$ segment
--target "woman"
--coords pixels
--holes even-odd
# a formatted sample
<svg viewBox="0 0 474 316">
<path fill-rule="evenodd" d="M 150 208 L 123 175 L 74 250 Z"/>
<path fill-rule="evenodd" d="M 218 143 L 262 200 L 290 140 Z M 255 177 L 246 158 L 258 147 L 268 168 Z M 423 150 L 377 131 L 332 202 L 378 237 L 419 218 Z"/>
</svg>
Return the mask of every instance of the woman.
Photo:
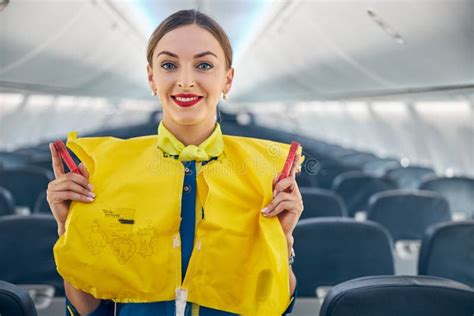
<svg viewBox="0 0 474 316">
<path fill-rule="evenodd" d="M 151 36 L 148 47 L 148 80 L 153 96 L 159 96 L 163 111 L 163 118 L 158 128 L 157 149 L 153 148 L 154 137 L 137 138 L 127 144 L 141 144 L 139 151 L 148 152 L 149 148 L 162 153 L 155 164 L 160 168 L 165 165 L 170 167 L 173 177 L 164 177 L 162 168 L 157 174 L 152 167 L 147 169 L 149 177 L 140 178 L 141 184 L 149 180 L 151 185 L 140 189 L 145 201 L 146 190 L 160 181 L 160 200 L 153 204 L 165 205 L 169 199 L 169 210 L 177 205 L 174 191 L 165 192 L 167 188 L 184 183 L 180 209 L 179 236 L 164 236 L 166 229 L 159 221 L 156 235 L 171 238 L 174 246 L 180 248 L 179 279 L 175 297 L 149 294 L 142 302 L 137 298 L 114 299 L 119 305 L 109 300 L 100 285 L 86 288 L 86 284 L 93 283 L 95 276 L 88 283 L 78 280 L 87 274 L 86 270 L 75 274 L 68 267 L 69 262 L 79 261 L 82 255 L 72 254 L 68 246 L 81 231 L 72 231 L 74 225 L 68 223 L 87 218 L 88 205 L 106 203 L 104 196 L 111 194 L 111 188 L 96 194 L 92 190 L 112 186 L 101 183 L 101 179 L 117 173 L 118 167 L 101 178 L 100 174 L 105 167 L 94 169 L 96 182 L 89 183 L 89 173 L 99 159 L 96 148 L 118 146 L 108 154 L 120 155 L 123 142 L 110 142 L 109 138 L 95 138 L 82 142 L 71 135 L 68 144 L 88 166 L 89 172 L 83 162 L 79 166 L 82 175 L 64 172 L 59 155 L 50 144 L 55 178 L 48 187 L 47 198 L 58 225 L 59 240 L 55 248 L 58 270 L 65 279 L 68 315 L 86 314 L 99 315 L 191 315 L 224 315 L 265 313 L 278 314 L 284 312 L 283 303 L 291 312 L 296 279 L 290 268 L 280 267 L 276 270 L 264 266 L 280 260 L 281 246 L 275 253 L 271 242 L 280 246 L 286 238 L 285 257 L 291 257 L 293 241 L 292 233 L 303 209 L 302 199 L 295 179 L 296 163 L 289 177 L 278 182 L 274 166 L 270 169 L 274 176 L 268 205 L 261 210 L 261 215 L 249 211 L 241 218 L 242 207 L 236 208 L 224 199 L 220 201 L 213 187 L 219 187 L 220 192 L 239 192 L 231 201 L 258 206 L 263 197 L 255 195 L 256 187 L 249 189 L 245 183 L 239 187 L 239 177 L 230 175 L 237 169 L 221 168 L 227 162 L 251 160 L 239 154 L 253 152 L 257 164 L 266 159 L 262 150 L 274 147 L 279 150 L 274 165 L 281 169 L 287 150 L 282 150 L 276 143 L 251 139 L 222 136 L 216 119 L 217 105 L 222 93 L 225 99 L 231 88 L 234 75 L 231 45 L 224 31 L 214 20 L 195 10 L 182 10 L 171 15 L 160 24 Z M 123 239 L 119 242 L 102 231 L 98 220 L 89 234 L 77 239 L 80 244 L 84 238 L 93 238 L 86 246 L 93 256 L 110 247 L 109 254 L 114 254 L 120 267 L 126 267 L 132 252 L 139 253 L 132 244 L 125 253 Z M 250 161 L 245 161 L 245 171 L 238 176 L 245 181 L 251 177 L 256 184 L 267 181 L 266 177 L 257 173 L 264 169 L 252 167 Z M 163 248 L 151 246 L 154 233 L 146 234 L 147 229 L 142 229 L 141 240 L 146 236 L 151 236 L 144 245 L 150 248 L 141 252 L 142 256 L 156 254 Z M 216 255 L 215 275 L 204 264 L 217 249 L 219 240 L 231 247 L 222 249 Z M 193 293 L 192 285 L 179 287 L 187 272 L 192 280 L 207 275 Z M 251 251 L 250 259 L 239 261 L 240 257 L 226 258 L 243 249 Z M 130 223 L 138 224 L 139 216 L 133 210 L 126 214 L 110 214 L 111 210 L 107 210 L 109 216 L 136 216 Z M 259 258 L 263 266 L 257 274 L 250 267 L 257 267 L 261 264 L 253 259 L 266 252 L 275 256 Z M 66 221 L 71 206 L 75 206 L 82 215 Z M 216 293 L 219 281 L 227 282 L 232 289 L 222 289 L 226 293 Z M 200 265 L 192 260 L 198 250 L 209 255 L 201 255 Z M 221 170 L 226 177 L 212 175 L 210 170 Z M 276 299 L 270 297 L 282 292 L 285 287 L 290 290 Z M 166 279 L 170 274 L 168 270 L 161 276 L 156 279 Z M 255 227 L 252 234 L 245 231 L 245 227 Z M 212 211 L 218 209 L 229 209 L 226 213 Z M 64 238 L 68 226 L 71 230 L 68 238 Z M 249 287 L 238 287 L 239 280 Z M 142 201 L 135 201 L 144 207 L 149 205 Z M 281 228 L 275 229 L 276 217 Z M 234 226 L 220 225 L 221 220 Z M 90 215 L 95 217 L 98 211 L 92 210 Z M 143 276 L 137 272 L 133 280 Z M 190 273 L 188 266 L 197 266 Z M 280 278 L 284 271 L 285 284 Z M 276 241 L 264 240 L 270 236 Z M 162 292 L 169 292 L 165 285 Z M 124 156 L 131 150 L 125 149 Z"/>
</svg>

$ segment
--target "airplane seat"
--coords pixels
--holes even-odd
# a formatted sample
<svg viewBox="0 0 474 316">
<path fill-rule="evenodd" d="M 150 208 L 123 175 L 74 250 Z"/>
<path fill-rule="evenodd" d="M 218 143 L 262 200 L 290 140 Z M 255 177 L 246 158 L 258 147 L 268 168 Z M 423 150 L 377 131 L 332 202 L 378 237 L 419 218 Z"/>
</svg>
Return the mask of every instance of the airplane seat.
<svg viewBox="0 0 474 316">
<path fill-rule="evenodd" d="M 19 285 L 23 284 L 34 285 L 49 285 L 55 288 L 56 296 L 64 296 L 64 285 L 62 279 L 57 272 L 53 254 L 53 247 L 58 238 L 56 221 L 52 215 L 40 214 L 34 214 L 26 216 L 18 215 L 0 216 L 0 253 L 5 254 L 0 261 L 0 280 L 4 280 Z"/>
<path fill-rule="evenodd" d="M 372 315 L 397 316 L 416 316 L 425 315 L 434 316 L 461 315 L 472 316 L 474 309 L 474 289 L 452 280 L 434 277 L 422 276 L 372 276 L 352 280 L 339 284 L 331 289 L 326 298 L 320 312 L 320 316 Z"/>
<path fill-rule="evenodd" d="M 423 238 L 418 264 L 418 274 L 436 276 L 451 279 L 468 285 L 474 288 L 474 220 L 463 221 L 447 223 L 443 223 L 431 226 L 426 232 Z"/>
<path fill-rule="evenodd" d="M 378 158 L 380 159 L 371 160 L 366 162 L 363 166 L 363 171 L 369 174 L 373 174 L 373 175 L 381 177 L 384 176 L 387 170 L 401 167 L 401 165 L 398 159 L 392 158 Z"/>
<path fill-rule="evenodd" d="M 317 165 L 317 161 L 313 158 L 313 155 L 309 153 L 305 149 L 303 146 L 303 155 L 306 157 L 301 166 L 301 172 L 295 176 L 298 184 L 300 188 L 303 187 L 317 187 L 317 182 L 316 175 L 318 166 Z"/>
<path fill-rule="evenodd" d="M 2 281 L 0 279 L 0 315 L 11 316 L 37 316 L 37 312 L 34 303 L 32 299 L 29 295 L 27 291 L 8 282 Z"/>
<path fill-rule="evenodd" d="M 48 183 L 53 179 L 53 173 L 50 171 L 39 167 L 31 166 L 22 167 L 10 170 L 6 170 L 0 171 L 0 186 L 7 188 L 13 195 L 16 202 L 16 206 L 27 207 L 28 209 L 26 213 L 30 213 L 33 209 L 37 198 L 39 194 L 47 190 Z"/>
<path fill-rule="evenodd" d="M 3 151 L 0 151 L 0 162 L 3 166 L 3 170 L 7 170 L 11 169 L 18 168 L 25 166 L 28 162 L 30 158 L 29 155 L 20 153 Z"/>
<path fill-rule="evenodd" d="M 370 199 L 367 211 L 367 219 L 379 223 L 388 229 L 395 243 L 397 253 L 402 258 L 418 257 L 420 241 L 427 228 L 431 225 L 442 222 L 447 222 L 451 220 L 451 215 L 448 202 L 440 195 L 436 193 L 428 191 L 395 190 L 385 192 L 377 193 Z"/>
<path fill-rule="evenodd" d="M 325 160 L 320 162 L 315 173 L 316 182 L 318 188 L 327 189 L 331 189 L 334 181 L 336 177 L 343 173 L 353 171 L 360 171 L 360 169 L 355 167 L 341 165 L 341 164 L 334 161 Z"/>
<path fill-rule="evenodd" d="M 43 168 L 52 172 L 53 172 L 52 163 L 52 158 L 50 153 L 42 153 L 40 154 L 34 155 L 28 163 L 28 165 L 39 167 Z"/>
<path fill-rule="evenodd" d="M 428 167 L 418 166 L 410 166 L 406 167 L 401 167 L 387 170 L 384 176 L 397 183 L 399 188 L 404 189 L 417 189 L 422 181 L 426 178 L 436 175 L 433 169 Z"/>
<path fill-rule="evenodd" d="M 38 197 L 34 205 L 34 207 L 32 213 L 35 214 L 40 213 L 47 214 L 51 215 L 52 214 L 47 198 L 46 192 L 42 192 Z"/>
<path fill-rule="evenodd" d="M 422 190 L 427 190 L 437 192 L 447 199 L 450 205 L 450 209 L 451 209 L 455 218 L 466 219 L 474 218 L 474 178 L 462 177 L 431 177 L 422 182 L 419 187 Z"/>
<path fill-rule="evenodd" d="M 300 192 L 302 196 L 304 204 L 304 210 L 301 216 L 301 219 L 307 218 L 322 217 L 343 217 L 347 216 L 347 211 L 344 202 L 340 196 L 329 190 L 320 189 L 316 188 L 305 187 L 301 187 Z"/>
<path fill-rule="evenodd" d="M 331 189 L 343 198 L 348 211 L 348 215 L 351 217 L 355 217 L 357 212 L 366 212 L 368 201 L 372 195 L 384 191 L 396 189 L 396 184 L 388 179 L 373 176 L 361 171 L 352 171 L 350 172 L 342 173 L 335 178 Z"/>
<path fill-rule="evenodd" d="M 370 153 L 351 153 L 353 154 L 348 154 L 341 157 L 337 159 L 337 161 L 344 165 L 350 166 L 362 169 L 365 164 L 365 163 L 379 159 L 374 154 Z"/>
<path fill-rule="evenodd" d="M 6 215 L 10 215 L 15 213 L 15 200 L 13 196 L 9 190 L 3 187 L 0 187 L 0 216 Z"/>
<path fill-rule="evenodd" d="M 337 284 L 357 277 L 373 275 L 394 275 L 394 263 L 392 253 L 392 241 L 387 230 L 377 223 L 371 222 L 360 222 L 347 218 L 311 218 L 301 220 L 297 225 L 294 232 L 295 242 L 294 247 L 296 258 L 293 269 L 298 277 L 298 296 L 323 298 L 327 289 Z"/>
</svg>

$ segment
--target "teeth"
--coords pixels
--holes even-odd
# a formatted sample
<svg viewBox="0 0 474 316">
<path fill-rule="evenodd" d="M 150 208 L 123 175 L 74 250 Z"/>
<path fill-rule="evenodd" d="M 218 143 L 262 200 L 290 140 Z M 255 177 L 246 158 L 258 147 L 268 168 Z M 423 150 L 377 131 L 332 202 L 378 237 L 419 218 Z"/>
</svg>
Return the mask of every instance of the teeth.
<svg viewBox="0 0 474 316">
<path fill-rule="evenodd" d="M 198 97 L 186 98 L 176 97 L 177 100 L 183 102 L 188 102 L 198 99 Z"/>
</svg>

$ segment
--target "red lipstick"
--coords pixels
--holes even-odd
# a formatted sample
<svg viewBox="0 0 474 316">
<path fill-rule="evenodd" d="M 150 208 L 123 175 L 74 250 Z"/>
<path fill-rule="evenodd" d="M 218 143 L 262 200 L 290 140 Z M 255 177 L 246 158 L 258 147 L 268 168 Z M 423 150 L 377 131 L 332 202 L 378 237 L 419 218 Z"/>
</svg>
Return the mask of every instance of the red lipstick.
<svg viewBox="0 0 474 316">
<path fill-rule="evenodd" d="M 195 94 L 178 94 L 170 97 L 172 97 L 172 98 L 178 106 L 183 107 L 189 107 L 194 105 L 200 101 L 203 97 Z"/>
</svg>

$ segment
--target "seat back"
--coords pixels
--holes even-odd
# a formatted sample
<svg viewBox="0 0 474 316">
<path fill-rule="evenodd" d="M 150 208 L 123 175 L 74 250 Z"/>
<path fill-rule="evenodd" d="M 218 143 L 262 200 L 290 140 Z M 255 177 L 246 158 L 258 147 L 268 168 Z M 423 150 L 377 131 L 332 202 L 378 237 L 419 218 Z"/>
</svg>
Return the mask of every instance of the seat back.
<svg viewBox="0 0 474 316">
<path fill-rule="evenodd" d="M 346 216 L 347 212 L 344 202 L 338 195 L 331 191 L 322 189 L 315 188 L 301 187 L 300 192 L 302 196 L 304 205 L 304 211 L 302 214 L 301 219 L 307 218 L 322 217 L 341 217 Z"/>
<path fill-rule="evenodd" d="M 357 211 L 366 211 L 368 202 L 371 196 L 376 193 L 394 189 L 396 188 L 396 184 L 388 179 L 381 178 L 357 171 L 340 174 L 334 181 L 332 189 L 344 200 L 349 216 L 354 217 Z"/>
<path fill-rule="evenodd" d="M 0 315 L 11 316 L 37 316 L 37 312 L 34 303 L 32 299 L 26 291 L 8 282 L 2 281 L 0 279 Z"/>
<path fill-rule="evenodd" d="M 325 189 L 331 189 L 335 178 L 339 175 L 345 172 L 354 171 L 359 170 L 359 168 L 349 166 L 345 166 L 338 163 L 327 161 L 322 161 L 317 167 L 314 177 L 316 180 L 317 187 Z"/>
<path fill-rule="evenodd" d="M 35 214 L 30 216 L 12 215 L 0 217 L 0 252 L 2 255 L 2 260 L 0 260 L 0 279 L 16 284 L 44 284 L 54 286 L 58 296 L 64 295 L 64 288 L 62 279 L 57 272 L 53 254 L 53 246 L 58 238 L 56 221 L 52 215 L 40 214 Z"/>
<path fill-rule="evenodd" d="M 6 170 L 0 171 L 0 186 L 7 188 L 13 194 L 17 206 L 27 206 L 31 210 L 33 210 L 36 200 L 40 193 L 47 190 L 48 183 L 53 179 L 53 175 L 51 171 L 38 167 L 29 166 L 11 170 Z"/>
<path fill-rule="evenodd" d="M 49 204 L 47 201 L 47 199 L 46 192 L 42 192 L 38 197 L 34 205 L 34 207 L 32 213 L 39 213 L 48 214 L 52 214 Z"/>
<path fill-rule="evenodd" d="M 382 192 L 375 195 L 370 199 L 366 219 L 377 222 L 387 228 L 395 241 L 403 239 L 414 240 L 420 240 L 427 228 L 431 225 L 442 222 L 446 222 L 451 220 L 451 215 L 448 202 L 443 197 L 436 193 L 428 191 L 421 191 L 391 190 L 393 191 Z"/>
<path fill-rule="evenodd" d="M 436 175 L 433 169 L 427 167 L 417 166 L 410 166 L 408 167 L 401 167 L 387 170 L 385 176 L 393 181 L 397 183 L 398 187 L 402 189 L 417 189 L 422 181 L 426 178 Z"/>
<path fill-rule="evenodd" d="M 446 223 L 435 225 L 429 228 L 423 238 L 418 265 L 418 274 L 436 276 L 452 279 L 468 285 L 474 288 L 474 220 L 460 222 Z"/>
<path fill-rule="evenodd" d="M 440 194 L 448 200 L 452 213 L 457 212 L 465 214 L 467 218 L 474 218 L 474 179 L 465 177 L 454 177 L 450 178 L 446 177 L 433 177 L 423 181 L 420 185 L 420 190 L 427 190 L 436 192 Z"/>
<path fill-rule="evenodd" d="M 372 275 L 385 275 L 394 273 L 394 266 L 392 252 L 392 242 L 388 233 L 385 229 L 376 223 L 370 222 L 360 222 L 346 218 L 314 218 L 301 220 L 297 225 L 293 234 L 295 239 L 294 249 L 296 254 L 296 258 L 293 268 L 298 278 L 298 296 L 315 297 L 316 288 L 324 286 L 331 286 L 358 277 Z"/>
<path fill-rule="evenodd" d="M 0 187 L 0 216 L 7 215 L 11 215 L 15 213 L 15 201 L 13 196 L 9 190 L 3 187 Z"/>
<path fill-rule="evenodd" d="M 377 160 L 378 158 L 374 155 L 370 153 L 354 153 L 350 154 L 347 154 L 337 159 L 337 161 L 344 165 L 349 166 L 355 167 L 361 169 L 362 169 L 365 164 L 366 163 L 370 161 Z"/>
<path fill-rule="evenodd" d="M 422 315 L 439 316 L 455 315 L 460 316 L 471 316 L 474 311 L 474 290 L 467 286 L 451 280 L 424 276 L 373 276 L 348 281 L 333 287 L 326 297 L 320 312 L 320 316 L 374 315 L 393 316 L 418 316 Z"/>
<path fill-rule="evenodd" d="M 392 158 L 383 158 L 381 159 L 371 160 L 366 162 L 363 167 L 363 171 L 369 174 L 372 174 L 376 176 L 384 176 L 387 170 L 401 167 L 399 160 Z"/>
</svg>

